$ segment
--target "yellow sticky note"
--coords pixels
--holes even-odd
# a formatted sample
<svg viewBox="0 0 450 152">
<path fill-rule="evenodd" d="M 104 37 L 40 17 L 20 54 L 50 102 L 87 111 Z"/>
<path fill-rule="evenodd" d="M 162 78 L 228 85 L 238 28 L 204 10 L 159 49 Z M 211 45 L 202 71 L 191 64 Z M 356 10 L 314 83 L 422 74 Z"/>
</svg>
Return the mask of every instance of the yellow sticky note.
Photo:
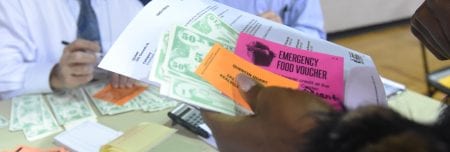
<svg viewBox="0 0 450 152">
<path fill-rule="evenodd" d="M 261 68 L 239 57 L 223 47 L 219 44 L 215 44 L 199 66 L 196 71 L 198 75 L 222 92 L 222 93 L 231 98 L 239 105 L 248 110 L 252 110 L 248 104 L 240 94 L 238 86 L 235 80 L 235 78 L 238 74 L 243 73 L 249 76 L 260 83 L 265 86 L 277 86 L 298 89 L 299 83 L 295 81 L 288 79 Z"/>
<path fill-rule="evenodd" d="M 172 135 L 176 130 L 159 124 L 151 123 L 142 123 L 126 131 L 123 135 L 122 135 L 116 139 L 101 147 L 101 152 L 143 152 L 148 151 Z"/>
<path fill-rule="evenodd" d="M 448 88 L 450 88 L 450 76 L 445 76 L 447 77 L 444 77 L 438 80 L 439 83 L 444 86 Z"/>
</svg>

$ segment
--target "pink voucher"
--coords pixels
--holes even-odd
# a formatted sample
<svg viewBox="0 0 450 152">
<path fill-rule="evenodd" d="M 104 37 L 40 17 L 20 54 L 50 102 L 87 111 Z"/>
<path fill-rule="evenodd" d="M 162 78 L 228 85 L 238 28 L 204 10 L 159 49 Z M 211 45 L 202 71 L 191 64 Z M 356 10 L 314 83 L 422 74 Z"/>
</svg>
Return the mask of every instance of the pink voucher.
<svg viewBox="0 0 450 152">
<path fill-rule="evenodd" d="M 343 58 L 341 57 L 294 48 L 255 37 L 249 34 L 241 33 L 238 40 L 235 52 L 235 54 L 252 63 L 267 70 L 293 80 L 300 82 L 300 86 L 299 89 L 309 92 L 323 98 L 330 104 L 337 109 L 342 109 L 344 98 Z"/>
</svg>

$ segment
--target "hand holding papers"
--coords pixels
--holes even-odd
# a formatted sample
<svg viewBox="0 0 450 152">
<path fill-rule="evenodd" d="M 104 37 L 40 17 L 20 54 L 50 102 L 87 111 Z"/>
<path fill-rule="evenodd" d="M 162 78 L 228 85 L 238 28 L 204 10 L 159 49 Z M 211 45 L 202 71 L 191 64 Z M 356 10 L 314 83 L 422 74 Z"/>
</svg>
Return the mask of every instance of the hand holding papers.
<svg viewBox="0 0 450 152">
<path fill-rule="evenodd" d="M 344 102 L 347 106 L 347 99 L 354 99 L 350 102 L 366 102 L 371 99 L 380 104 L 387 103 L 383 88 L 374 64 L 369 56 L 320 39 L 310 38 L 300 31 L 261 18 L 221 4 L 211 0 L 153 0 L 138 14 L 121 35 L 102 61 L 99 66 L 105 69 L 140 80 L 155 84 L 154 78 L 158 78 L 161 86 L 161 93 L 172 98 L 212 110 L 233 114 L 234 105 L 229 103 L 229 99 L 225 98 L 215 89 L 194 75 L 192 69 L 199 65 L 200 61 L 214 43 L 220 43 L 229 50 L 234 50 L 235 44 L 230 44 L 237 35 L 234 30 L 290 47 L 342 57 L 344 66 L 343 72 L 345 83 L 352 82 L 352 86 L 345 84 Z M 368 74 L 348 77 L 354 69 L 366 69 Z M 169 34 L 164 34 L 175 25 L 183 25 L 176 30 L 172 30 Z M 365 81 L 353 81 L 349 79 L 361 80 L 361 77 L 371 77 Z M 218 15 L 222 21 L 215 19 L 211 12 Z M 317 88 L 315 92 L 326 93 Z M 157 46 L 161 36 L 160 43 L 166 46 Z M 354 88 L 350 87 L 355 85 L 359 86 Z M 228 24 L 232 28 L 226 28 Z M 205 38 L 199 35 L 207 35 Z M 336 96 L 340 98 L 338 92 Z"/>
<path fill-rule="evenodd" d="M 300 89 L 318 96 L 326 100 L 331 105 L 337 109 L 342 109 L 344 98 L 344 86 L 343 63 L 344 62 L 342 57 L 298 49 L 289 47 L 256 37 L 243 33 L 241 33 L 239 37 L 235 52 L 239 56 L 248 61 L 262 68 L 300 83 Z"/>
<path fill-rule="evenodd" d="M 207 13 L 193 24 L 191 28 L 183 26 L 176 26 L 170 31 L 164 34 L 160 42 L 155 57 L 157 60 L 153 63 L 149 78 L 150 81 L 157 83 L 160 87 L 160 93 L 168 97 L 194 105 L 204 108 L 232 115 L 234 115 L 234 103 L 201 79 L 195 74 L 195 70 L 208 52 L 213 44 L 219 42 L 225 45 L 229 49 L 233 49 L 230 43 L 235 42 L 237 33 L 224 23 L 215 15 L 210 13 Z M 211 25 L 203 23 L 211 20 L 216 24 Z M 204 35 L 212 33 L 222 33 L 222 35 Z"/>
<path fill-rule="evenodd" d="M 302 139 L 306 139 L 305 136 L 316 124 L 318 117 L 327 119 L 325 115 L 329 112 L 333 111 L 331 107 L 318 97 L 305 92 L 295 91 L 291 89 L 280 87 L 264 87 L 260 85 L 253 79 L 244 75 L 239 75 L 237 81 L 238 85 L 244 86 L 241 91 L 254 109 L 256 115 L 233 117 L 214 112 L 204 111 L 202 115 L 205 122 L 212 131 L 214 137 L 218 144 L 219 151 L 302 151 L 297 148 L 302 147 Z"/>
</svg>

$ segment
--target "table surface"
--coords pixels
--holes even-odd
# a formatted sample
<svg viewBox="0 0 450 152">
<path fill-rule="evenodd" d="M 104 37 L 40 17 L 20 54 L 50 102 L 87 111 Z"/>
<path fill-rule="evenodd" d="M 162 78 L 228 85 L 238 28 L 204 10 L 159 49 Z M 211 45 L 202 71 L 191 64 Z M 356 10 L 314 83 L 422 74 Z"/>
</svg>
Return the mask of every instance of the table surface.
<svg viewBox="0 0 450 152">
<path fill-rule="evenodd" d="M 400 94 L 389 99 L 388 105 L 403 115 L 413 120 L 424 123 L 431 123 L 437 118 L 441 107 L 441 103 L 435 100 L 412 91 L 408 90 Z M 167 126 L 171 126 L 171 122 L 167 115 L 168 110 L 165 110 L 157 112 L 151 112 L 135 111 L 109 116 L 104 116 L 99 113 L 96 108 L 93 108 L 97 115 L 97 121 L 116 130 L 123 131 L 136 125 L 141 122 L 152 122 L 161 124 Z M 193 152 L 205 152 L 216 151 L 215 149 L 199 139 L 199 138 L 186 130 L 178 126 L 174 126 L 179 131 L 150 151 L 155 152 L 178 151 L 181 149 L 186 152 L 192 151 Z M 21 131 L 14 132 L 10 132 L 7 127 L 0 129 L 0 150 L 8 149 L 12 149 L 20 145 L 26 145 L 44 148 L 54 147 L 53 138 L 56 134 L 29 143 Z M 11 103 L 10 101 L 0 101 L 0 114 L 9 119 Z"/>
</svg>

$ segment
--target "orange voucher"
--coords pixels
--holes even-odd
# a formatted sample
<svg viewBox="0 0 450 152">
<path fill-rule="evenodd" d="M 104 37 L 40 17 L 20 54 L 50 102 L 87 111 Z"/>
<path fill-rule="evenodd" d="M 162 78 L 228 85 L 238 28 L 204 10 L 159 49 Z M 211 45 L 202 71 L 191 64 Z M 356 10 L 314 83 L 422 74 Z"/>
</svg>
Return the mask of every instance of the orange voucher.
<svg viewBox="0 0 450 152">
<path fill-rule="evenodd" d="M 126 103 L 132 99 L 137 96 L 145 90 L 146 90 L 147 87 L 141 86 L 136 86 L 132 88 L 113 88 L 111 84 L 108 84 L 108 85 L 94 95 L 94 97 L 99 99 L 111 102 L 117 105 L 122 105 Z"/>
<path fill-rule="evenodd" d="M 224 48 L 219 44 L 215 44 L 199 66 L 196 71 L 198 75 L 222 92 L 222 93 L 231 98 L 241 106 L 248 110 L 252 110 L 248 104 L 240 94 L 238 86 L 235 80 L 235 78 L 238 74 L 243 73 L 252 78 L 260 83 L 265 86 L 277 86 L 290 88 L 295 89 L 299 89 L 299 82 L 291 80 L 263 69 L 243 59 Z"/>
</svg>

